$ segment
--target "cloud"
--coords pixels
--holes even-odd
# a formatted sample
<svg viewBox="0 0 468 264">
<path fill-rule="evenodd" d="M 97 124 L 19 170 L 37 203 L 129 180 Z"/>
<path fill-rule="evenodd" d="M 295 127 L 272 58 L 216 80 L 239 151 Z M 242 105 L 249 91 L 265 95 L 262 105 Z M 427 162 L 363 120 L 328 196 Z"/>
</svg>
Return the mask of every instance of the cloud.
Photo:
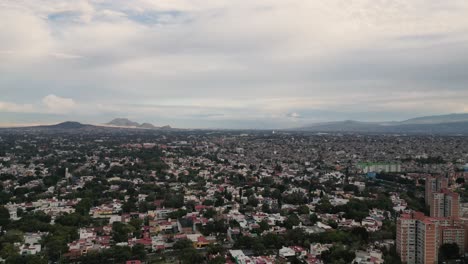
<svg viewBox="0 0 468 264">
<path fill-rule="evenodd" d="M 292 112 L 294 113 L 288 113 L 287 116 L 293 119 L 301 118 L 301 115 L 296 112 Z"/>
<path fill-rule="evenodd" d="M 46 96 L 42 99 L 42 102 L 45 106 L 49 112 L 56 113 L 65 113 L 74 110 L 77 105 L 73 99 L 69 98 L 65 98 L 56 96 L 56 95 L 51 94 Z"/>
<path fill-rule="evenodd" d="M 333 0 L 326 1 L 270 0 L 247 1 L 209 0 L 98 0 L 0 1 L 0 92 L 9 109 L 29 105 L 28 111 L 86 115 L 91 119 L 122 112 L 156 121 L 169 117 L 182 126 L 194 125 L 209 126 L 211 120 L 249 120 L 248 125 L 259 123 L 287 126 L 289 122 L 310 122 L 317 118 L 346 119 L 356 115 L 363 119 L 386 118 L 406 118 L 419 113 L 429 114 L 453 111 L 466 111 L 466 104 L 459 98 L 466 96 L 468 57 L 466 50 L 468 43 L 468 2 L 464 0 L 441 1 L 433 0 L 392 0 L 386 1 L 364 0 L 349 1 Z M 298 113 L 300 118 L 291 115 Z"/>
<path fill-rule="evenodd" d="M 64 98 L 51 94 L 42 98 L 40 102 L 27 103 L 17 104 L 19 103 L 0 101 L 0 112 L 21 113 L 40 113 L 57 114 L 61 115 L 75 111 L 81 111 L 83 114 L 86 109 L 78 109 L 79 104 L 76 103 L 73 99 L 69 98 Z M 86 106 L 89 107 L 90 105 Z"/>
<path fill-rule="evenodd" d="M 81 56 L 72 54 L 60 53 L 51 53 L 53 54 L 49 54 L 52 56 L 59 59 L 78 59 L 83 57 Z"/>
<path fill-rule="evenodd" d="M 32 112 L 34 111 L 34 107 L 32 105 L 28 104 L 19 104 L 8 102 L 1 102 L 0 100 L 0 112 L 19 112 L 17 113 L 26 112 Z"/>
<path fill-rule="evenodd" d="M 0 5 L 0 17 L 2 17 L 2 23 L 0 23 L 0 51 L 6 52 L 10 54 L 14 53 L 16 61 L 14 63 L 27 63 L 30 61 L 22 59 L 33 59 L 47 52 L 51 48 L 52 40 L 49 34 L 49 30 L 44 20 L 28 12 L 22 12 L 15 10 L 4 9 Z"/>
</svg>

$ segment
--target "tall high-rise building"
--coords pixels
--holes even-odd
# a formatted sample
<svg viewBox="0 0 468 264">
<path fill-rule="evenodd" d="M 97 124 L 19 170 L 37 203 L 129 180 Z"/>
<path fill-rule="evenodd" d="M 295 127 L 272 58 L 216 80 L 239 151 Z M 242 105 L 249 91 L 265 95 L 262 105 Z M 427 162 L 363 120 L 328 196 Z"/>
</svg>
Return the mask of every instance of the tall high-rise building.
<svg viewBox="0 0 468 264">
<path fill-rule="evenodd" d="M 429 217 L 420 212 L 412 212 L 414 213 L 401 215 L 397 220 L 397 226 L 396 249 L 403 263 L 414 264 L 430 264 L 437 263 L 438 257 L 438 251 L 441 245 L 445 243 L 456 243 L 463 253 L 465 246 L 465 228 L 459 220 L 448 218 L 441 218 Z"/>
<path fill-rule="evenodd" d="M 402 262 L 405 263 L 416 263 L 416 247 L 417 243 L 416 239 L 417 222 L 418 214 L 424 214 L 417 212 L 411 214 L 406 214 L 402 215 L 397 219 L 396 242 L 396 250 L 399 255 Z"/>
<path fill-rule="evenodd" d="M 432 198 L 430 202 L 430 217 L 448 217 L 456 219 L 459 217 L 459 194 L 446 189 L 442 189 L 442 190 L 438 192 L 432 193 Z"/>
<path fill-rule="evenodd" d="M 444 177 L 440 176 L 427 176 L 425 180 L 425 199 L 426 205 L 430 205 L 433 197 L 432 194 L 440 191 L 447 188 L 448 186 L 448 179 Z"/>
<path fill-rule="evenodd" d="M 397 221 L 397 230 L 396 249 L 403 263 L 414 264 L 429 264 L 436 263 L 438 250 L 437 243 L 438 236 L 437 223 L 435 223 L 428 218 L 421 212 L 415 212 L 411 214 L 403 214 Z"/>
<path fill-rule="evenodd" d="M 416 240 L 417 240 L 416 247 L 416 263 L 421 264 L 429 264 L 436 263 L 438 258 L 438 242 L 437 244 L 438 236 L 437 223 L 425 217 L 417 221 Z"/>
</svg>

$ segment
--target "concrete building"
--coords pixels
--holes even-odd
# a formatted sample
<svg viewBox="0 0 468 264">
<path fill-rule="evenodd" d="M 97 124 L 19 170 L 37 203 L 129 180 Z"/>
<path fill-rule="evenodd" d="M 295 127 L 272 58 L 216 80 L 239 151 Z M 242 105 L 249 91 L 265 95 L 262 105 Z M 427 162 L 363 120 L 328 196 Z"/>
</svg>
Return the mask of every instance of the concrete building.
<svg viewBox="0 0 468 264">
<path fill-rule="evenodd" d="M 437 222 L 432 221 L 421 212 L 415 212 L 411 214 L 403 214 L 397 221 L 397 233 L 396 246 L 397 252 L 400 256 L 402 262 L 410 264 L 431 264 L 437 262 L 437 253 L 438 249 L 437 242 L 438 237 Z"/>
<path fill-rule="evenodd" d="M 432 198 L 430 201 L 430 217 L 448 217 L 456 219 L 459 218 L 460 205 L 459 204 L 459 194 L 443 188 L 440 192 L 432 193 Z"/>
<path fill-rule="evenodd" d="M 437 263 L 438 255 L 438 242 L 437 244 L 438 236 L 437 223 L 432 221 L 425 217 L 417 221 L 416 240 L 416 263 L 421 264 L 428 264 Z"/>
<path fill-rule="evenodd" d="M 465 250 L 465 228 L 458 219 L 448 218 L 441 218 L 429 217 L 420 212 L 412 212 L 414 213 L 401 215 L 397 220 L 397 226 L 396 249 L 403 263 L 414 264 L 428 264 L 437 263 L 438 259 L 438 251 L 440 246 L 445 243 L 455 243 L 459 246 L 461 253 Z"/>
<path fill-rule="evenodd" d="M 401 172 L 401 165 L 397 163 L 388 163 L 368 162 L 363 162 L 365 163 L 360 163 L 358 164 L 358 168 L 362 170 L 363 173 L 377 173 L 384 172 L 388 173 L 395 172 Z"/>
<path fill-rule="evenodd" d="M 465 251 L 465 227 L 461 225 L 453 225 L 449 226 L 442 226 L 438 229 L 440 229 L 440 236 L 439 243 L 440 245 L 445 244 L 454 243 L 458 245 L 460 250 L 459 254 L 463 254 Z"/>
<path fill-rule="evenodd" d="M 416 238 L 416 232 L 417 220 L 415 215 L 404 214 L 399 218 L 397 220 L 396 248 L 397 253 L 399 254 L 400 258 L 403 263 L 416 263 L 416 247 L 417 243 Z"/>
<path fill-rule="evenodd" d="M 440 191 L 447 188 L 448 186 L 448 182 L 447 178 L 440 176 L 427 176 L 425 180 L 425 199 L 426 205 L 430 205 L 433 197 L 432 194 Z"/>
</svg>

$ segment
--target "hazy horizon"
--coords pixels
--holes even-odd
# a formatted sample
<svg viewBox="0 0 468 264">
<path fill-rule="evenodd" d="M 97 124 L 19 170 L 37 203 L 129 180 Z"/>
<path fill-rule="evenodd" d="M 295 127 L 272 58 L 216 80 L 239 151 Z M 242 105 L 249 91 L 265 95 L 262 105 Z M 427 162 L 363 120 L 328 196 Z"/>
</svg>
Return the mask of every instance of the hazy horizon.
<svg viewBox="0 0 468 264">
<path fill-rule="evenodd" d="M 298 129 L 307 127 L 311 125 L 317 125 L 321 124 L 345 122 L 348 121 L 364 122 L 379 124 L 389 124 L 393 122 L 397 123 L 407 121 L 414 119 L 425 118 L 427 117 L 432 118 L 431 122 L 438 123 L 437 121 L 434 121 L 434 117 L 445 117 L 451 115 L 468 115 L 468 113 L 449 113 L 449 114 L 426 116 L 420 116 L 397 120 L 382 120 L 366 121 L 355 119 L 349 119 L 314 121 L 302 124 L 296 124 L 296 126 L 284 127 L 277 126 L 273 123 L 264 123 L 259 126 L 259 124 L 249 124 L 244 121 L 240 121 L 243 123 L 229 123 L 217 122 L 213 125 L 205 124 L 201 126 L 175 126 L 168 123 L 152 123 L 146 120 L 138 119 L 133 119 L 125 117 L 117 117 L 110 119 L 100 121 L 94 120 L 88 120 L 60 119 L 60 115 L 50 119 L 46 118 L 41 121 L 31 122 L 25 122 L 24 119 L 18 121 L 20 122 L 8 122 L 0 123 L 0 128 L 27 127 L 32 126 L 53 125 L 68 122 L 77 122 L 85 124 L 100 126 L 115 126 L 110 124 L 109 123 L 115 119 L 127 119 L 130 121 L 136 122 L 140 124 L 149 123 L 158 127 L 164 126 L 168 125 L 173 128 L 188 129 L 223 129 L 260 130 L 267 129 L 265 130 L 286 129 Z M 447 120 L 440 121 L 441 123 L 452 122 L 467 122 L 466 119 L 453 121 Z M 15 116 L 16 116 L 16 113 L 10 113 Z"/>
</svg>

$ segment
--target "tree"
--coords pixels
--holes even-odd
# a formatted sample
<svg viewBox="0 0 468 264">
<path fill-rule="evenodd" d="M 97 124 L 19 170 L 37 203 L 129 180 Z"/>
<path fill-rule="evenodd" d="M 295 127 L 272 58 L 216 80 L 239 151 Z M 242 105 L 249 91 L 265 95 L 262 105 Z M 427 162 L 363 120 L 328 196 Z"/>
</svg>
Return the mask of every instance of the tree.
<svg viewBox="0 0 468 264">
<path fill-rule="evenodd" d="M 252 206 L 253 207 L 257 207 L 259 202 L 257 198 L 254 195 L 250 195 L 248 198 L 248 202 L 247 204 Z"/>
<path fill-rule="evenodd" d="M 297 210 L 298 214 L 309 214 L 310 210 L 309 209 L 306 205 L 300 205 Z"/>
<path fill-rule="evenodd" d="M 120 222 L 114 222 L 112 228 L 112 237 L 115 243 L 123 242 L 127 242 L 129 237 L 129 234 L 134 232 L 134 228 L 130 225 Z"/>
<path fill-rule="evenodd" d="M 280 164 L 276 164 L 275 169 L 276 172 L 282 172 L 283 170 L 282 166 Z"/>
<path fill-rule="evenodd" d="M 239 238 L 235 241 L 235 243 L 234 247 L 236 248 L 247 249 L 251 249 L 253 244 L 254 239 L 253 237 L 241 235 L 241 236 L 237 237 Z"/>
<path fill-rule="evenodd" d="M 17 215 L 18 217 L 22 217 L 24 214 L 24 210 L 21 208 L 17 208 Z"/>
<path fill-rule="evenodd" d="M 224 251 L 224 249 L 222 245 L 218 244 L 212 244 L 208 245 L 207 249 L 207 253 L 211 255 L 215 255 L 221 253 L 225 252 Z"/>
<path fill-rule="evenodd" d="M 344 186 L 343 189 L 346 193 L 347 192 L 359 193 L 359 190 L 357 186 L 352 184 L 348 184 Z"/>
<path fill-rule="evenodd" d="M 282 193 L 279 189 L 275 189 L 271 194 L 271 197 L 276 199 L 281 200 L 282 198 Z"/>
<path fill-rule="evenodd" d="M 307 235 L 304 230 L 305 229 L 300 228 L 296 228 L 296 229 L 287 230 L 286 235 L 282 238 L 284 239 L 286 244 L 290 244 L 303 246 L 304 243 L 307 239 Z"/>
<path fill-rule="evenodd" d="M 266 220 L 262 220 L 259 224 L 260 228 L 260 232 L 262 232 L 268 230 L 269 230 L 270 227 L 269 226 L 268 222 Z"/>
<path fill-rule="evenodd" d="M 324 263 L 351 263 L 354 258 L 355 258 L 355 254 L 354 252 L 347 249 L 345 245 L 339 244 L 334 244 L 330 249 L 329 251 L 325 251 L 322 255 L 322 259 L 324 260 Z"/>
<path fill-rule="evenodd" d="M 216 196 L 215 205 L 214 203 L 215 207 L 219 207 L 224 205 L 224 198 L 222 196 L 218 196 L 217 198 Z"/>
<path fill-rule="evenodd" d="M 336 221 L 331 219 L 326 222 L 327 224 L 328 225 L 334 229 L 337 229 L 338 227 L 338 225 Z"/>
<path fill-rule="evenodd" d="M 129 199 L 127 199 L 129 200 L 125 202 L 122 206 L 122 211 L 125 213 L 129 213 L 135 211 L 136 211 L 136 205 L 133 199 L 131 198 Z"/>
<path fill-rule="evenodd" d="M 149 207 L 148 202 L 144 201 L 143 201 L 138 204 L 138 208 L 140 213 L 145 213 L 147 212 Z"/>
<path fill-rule="evenodd" d="M 459 257 L 459 251 L 460 253 L 459 246 L 455 243 L 446 243 L 448 244 L 443 244 L 439 249 L 439 257 L 442 263 L 442 261 L 444 261 L 454 259 L 458 259 Z"/>
<path fill-rule="evenodd" d="M 179 208 L 183 206 L 184 204 L 184 197 L 182 194 L 178 194 L 168 193 L 167 195 L 166 193 L 164 204 L 166 207 L 173 208 Z"/>
<path fill-rule="evenodd" d="M 36 255 L 17 255 L 7 259 L 6 263 L 9 264 L 47 264 L 48 262 L 46 258 Z"/>
<path fill-rule="evenodd" d="M 395 246 L 391 246 L 390 249 L 383 248 L 382 251 L 384 254 L 384 263 L 399 264 L 401 264 L 402 263 L 400 257 L 396 251 L 396 247 Z"/>
<path fill-rule="evenodd" d="M 369 239 L 369 234 L 366 229 L 367 228 L 361 227 L 356 227 L 351 230 L 351 233 L 357 237 L 364 242 L 367 243 Z"/>
<path fill-rule="evenodd" d="M 311 213 L 313 214 L 310 214 L 309 219 L 311 222 L 311 224 L 314 224 L 318 222 L 318 217 L 315 213 Z"/>
<path fill-rule="evenodd" d="M 146 251 L 143 244 L 138 244 L 132 247 L 132 257 L 135 259 L 141 260 L 145 260 L 146 258 Z"/>
<path fill-rule="evenodd" d="M 270 207 L 267 203 L 263 203 L 265 204 L 262 204 L 262 212 L 266 213 L 270 213 L 271 212 Z"/>
<path fill-rule="evenodd" d="M 23 232 L 19 230 L 14 230 L 8 230 L 0 239 L 1 244 L 6 243 L 11 243 L 13 244 L 17 242 L 23 242 L 24 238 L 23 236 Z"/>
<path fill-rule="evenodd" d="M 192 247 L 193 248 L 188 248 L 181 251 L 179 255 L 179 258 L 182 264 L 202 263 L 203 263 L 203 256 L 199 253 L 198 253 L 196 249 Z"/>
<path fill-rule="evenodd" d="M 297 215 L 293 214 L 288 216 L 284 223 L 285 227 L 289 229 L 292 229 L 293 226 L 298 226 L 300 222 L 300 220 Z"/>
<path fill-rule="evenodd" d="M 200 226 L 200 231 L 201 231 L 203 235 L 208 236 L 212 234 L 213 233 L 221 233 L 225 234 L 227 231 L 227 226 L 225 220 L 221 219 L 219 220 L 209 221 L 206 225 L 202 226 Z"/>
<path fill-rule="evenodd" d="M 0 226 L 4 227 L 5 226 L 10 222 L 10 215 L 8 209 L 3 206 L 0 206 Z"/>
<path fill-rule="evenodd" d="M 262 255 L 264 252 L 266 248 L 262 241 L 263 240 L 258 239 L 254 239 L 256 240 L 253 240 L 252 248 L 257 255 Z"/>
<path fill-rule="evenodd" d="M 457 178 L 456 181 L 457 184 L 464 184 L 465 183 L 465 179 L 463 178 Z"/>
<path fill-rule="evenodd" d="M 177 211 L 174 211 L 168 214 L 168 217 L 172 219 L 178 219 L 184 217 L 187 213 L 187 211 L 182 209 L 178 209 Z"/>
<path fill-rule="evenodd" d="M 193 263 L 202 263 L 203 259 L 203 258 L 196 250 L 193 246 L 193 244 L 191 240 L 185 239 L 181 239 L 183 240 L 179 240 L 174 244 L 173 248 L 179 251 L 179 259 L 183 264 L 188 263 L 186 264 Z"/>
<path fill-rule="evenodd" d="M 80 202 L 79 201 L 75 208 L 76 213 L 77 213 L 84 216 L 88 216 L 89 214 L 90 208 L 91 210 L 92 204 L 91 199 L 87 198 L 83 198 Z"/>
<path fill-rule="evenodd" d="M 4 259 L 6 259 L 20 255 L 19 254 L 19 248 L 10 243 L 4 243 L 0 252 L 0 256 Z"/>
<path fill-rule="evenodd" d="M 206 210 L 203 215 L 204 217 L 210 219 L 208 218 L 212 218 L 216 215 L 216 211 L 212 208 L 210 208 Z"/>
<path fill-rule="evenodd" d="M 308 201 L 307 200 L 306 196 L 301 192 L 296 191 L 284 197 L 284 202 L 297 205 L 303 204 Z"/>
<path fill-rule="evenodd" d="M 141 230 L 143 222 L 141 219 L 137 218 L 133 218 L 129 220 L 129 225 L 133 227 L 134 231 L 134 236 L 136 237 L 140 237 L 141 235 Z"/>
<path fill-rule="evenodd" d="M 176 241 L 173 246 L 174 249 L 176 250 L 180 250 L 188 248 L 193 248 L 193 244 L 191 240 L 187 239 L 182 239 L 177 241 Z"/>
<path fill-rule="evenodd" d="M 45 245 L 46 253 L 49 259 L 55 261 L 59 259 L 64 252 L 68 251 L 68 248 L 66 239 L 62 237 L 58 236 L 52 236 L 51 238 L 46 240 Z"/>
<path fill-rule="evenodd" d="M 56 222 L 62 225 L 67 226 L 71 226 L 80 227 L 84 226 L 88 224 L 90 220 L 88 215 L 84 216 L 75 212 L 75 213 L 60 215 L 62 216 L 57 217 Z"/>
<path fill-rule="evenodd" d="M 88 252 L 89 253 L 83 255 L 79 258 L 80 262 L 81 263 L 94 264 L 98 264 L 105 263 L 109 261 L 108 256 L 111 253 L 107 253 L 111 251 L 112 250 L 105 250 L 101 252 L 94 251 Z M 113 262 L 115 262 L 115 258 L 114 257 Z"/>
<path fill-rule="evenodd" d="M 112 248 L 111 255 L 115 260 L 116 262 L 120 262 L 122 263 L 131 258 L 132 258 L 132 250 L 127 246 L 116 246 Z"/>
<path fill-rule="evenodd" d="M 320 201 L 316 207 L 316 211 L 320 213 L 330 213 L 333 207 L 328 199 L 329 198 L 323 197 Z"/>
<path fill-rule="evenodd" d="M 232 201 L 233 195 L 232 197 L 232 193 L 228 192 L 226 192 L 224 196 L 224 198 L 228 200 L 228 201 Z"/>
<path fill-rule="evenodd" d="M 275 249 L 279 249 L 283 246 L 285 242 L 283 238 L 276 234 L 270 233 L 268 233 L 262 237 L 263 242 L 268 248 Z"/>
<path fill-rule="evenodd" d="M 218 256 L 214 258 L 209 261 L 210 264 L 222 264 L 226 263 L 226 259 L 222 256 Z"/>
<path fill-rule="evenodd" d="M 204 200 L 202 204 L 206 206 L 213 206 L 214 205 L 214 201 L 210 199 L 205 199 L 207 200 Z"/>
<path fill-rule="evenodd" d="M 46 237 L 44 237 L 42 242 L 44 245 L 45 251 L 47 258 L 53 262 L 58 260 L 62 254 L 68 251 L 67 243 L 79 238 L 78 232 L 76 227 L 67 226 L 63 226 L 59 224 L 55 224 L 48 229 L 49 233 Z"/>
</svg>

